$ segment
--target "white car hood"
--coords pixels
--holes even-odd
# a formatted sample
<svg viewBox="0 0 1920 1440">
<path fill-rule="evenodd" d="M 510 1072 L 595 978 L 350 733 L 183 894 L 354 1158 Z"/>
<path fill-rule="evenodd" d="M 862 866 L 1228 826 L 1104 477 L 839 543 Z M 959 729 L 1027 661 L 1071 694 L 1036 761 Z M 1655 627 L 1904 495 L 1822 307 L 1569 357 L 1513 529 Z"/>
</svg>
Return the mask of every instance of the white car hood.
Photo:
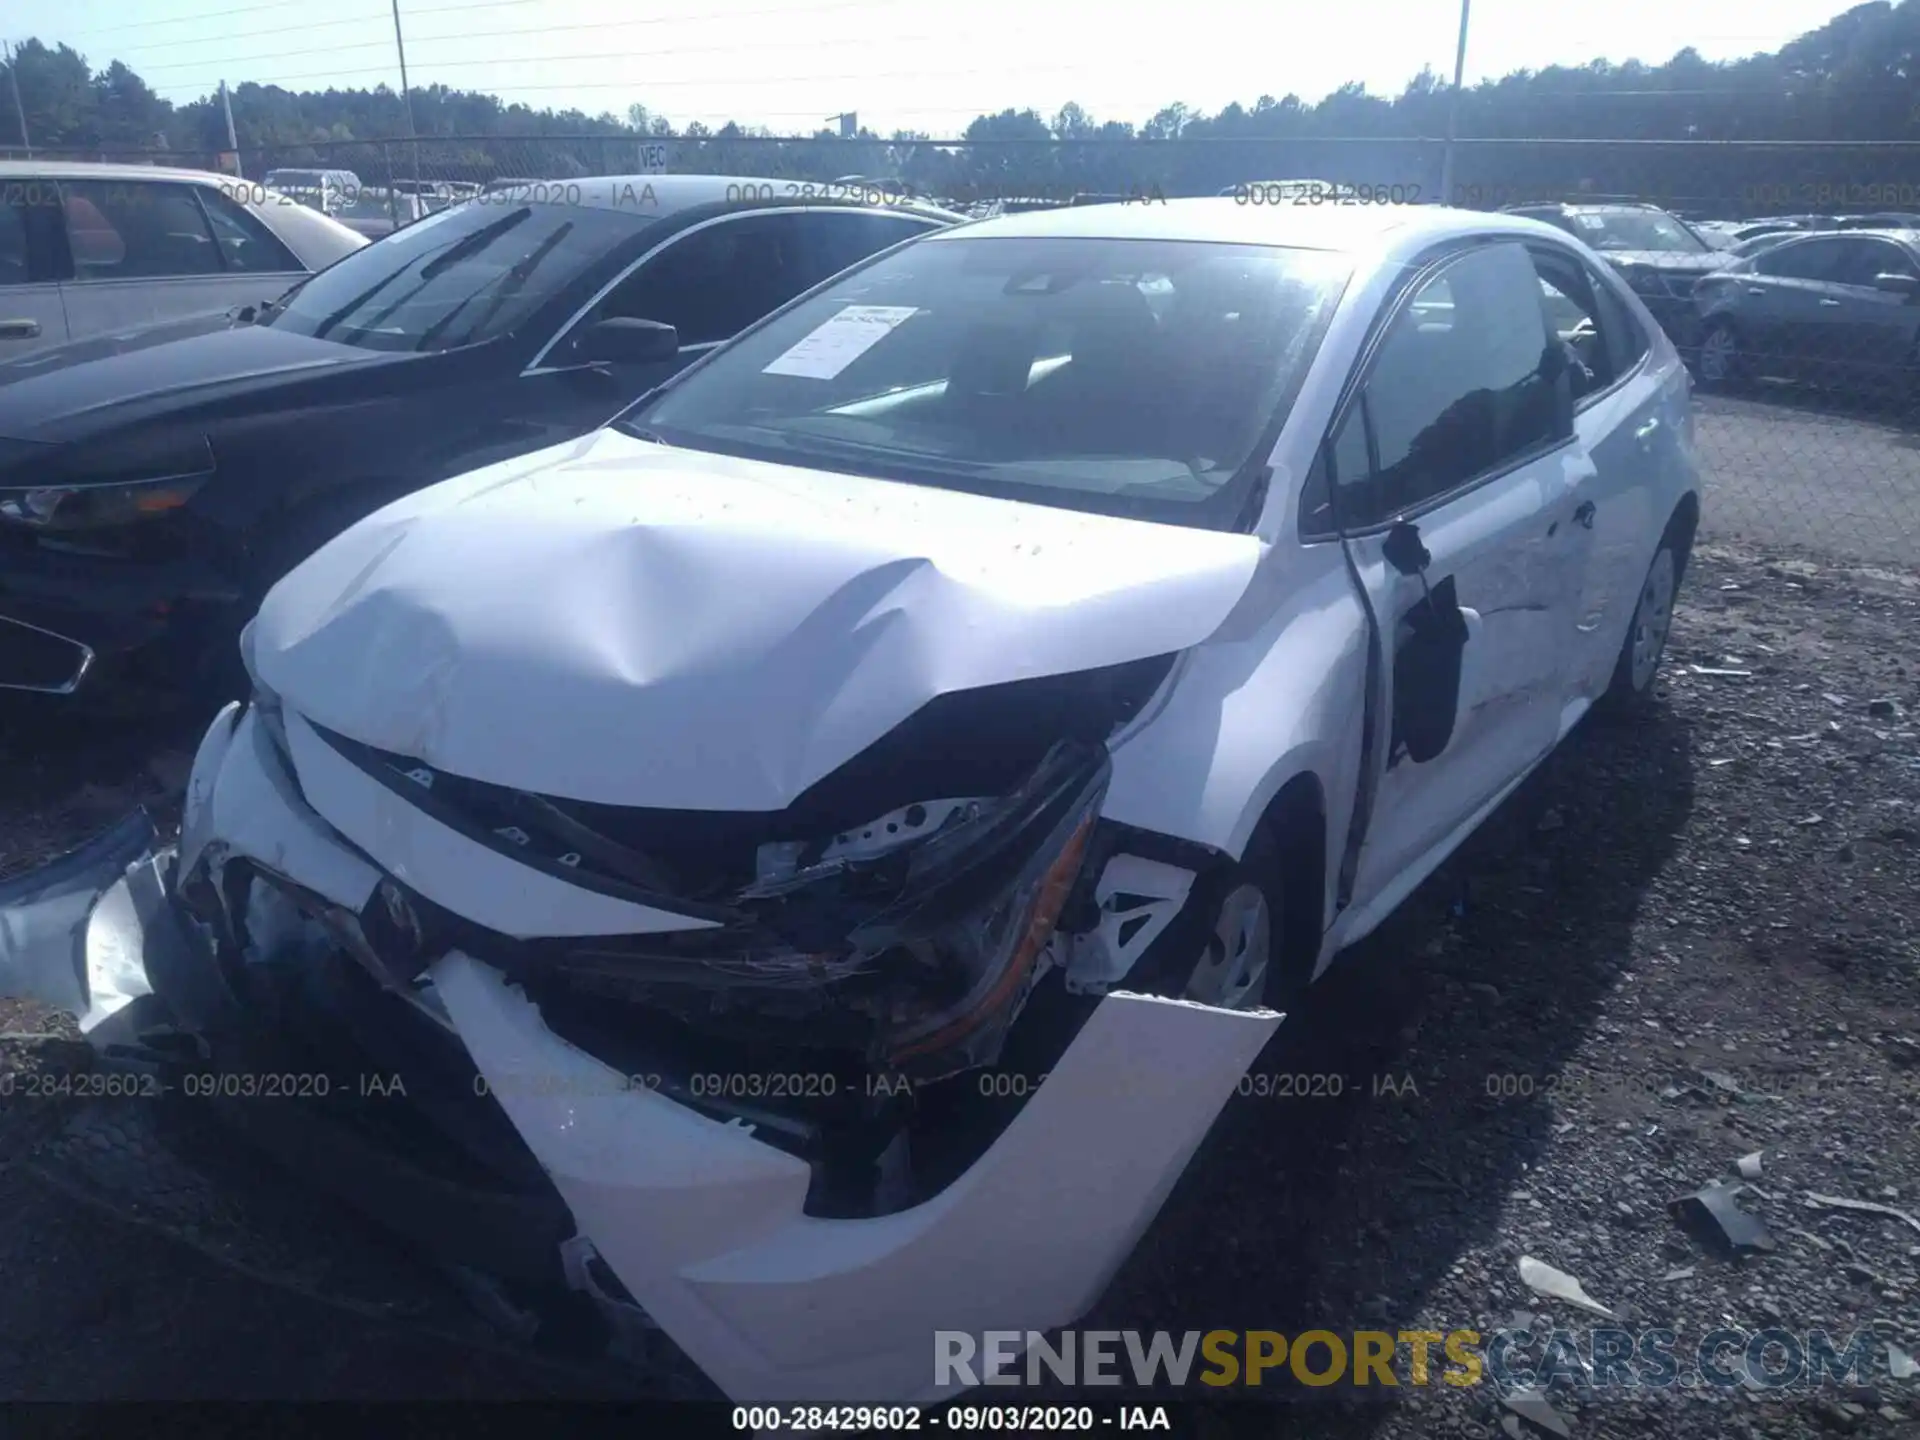
<svg viewBox="0 0 1920 1440">
<path fill-rule="evenodd" d="M 334 732 L 468 778 L 599 803 L 709 810 L 777 811 L 941 693 L 1185 650 L 1215 631 L 1248 587 L 1263 546 L 1252 536 L 1160 525 L 681 450 L 606 432 L 441 483 L 381 510 L 324 547 L 270 592 L 253 628 L 255 673 L 297 711 Z"/>
</svg>

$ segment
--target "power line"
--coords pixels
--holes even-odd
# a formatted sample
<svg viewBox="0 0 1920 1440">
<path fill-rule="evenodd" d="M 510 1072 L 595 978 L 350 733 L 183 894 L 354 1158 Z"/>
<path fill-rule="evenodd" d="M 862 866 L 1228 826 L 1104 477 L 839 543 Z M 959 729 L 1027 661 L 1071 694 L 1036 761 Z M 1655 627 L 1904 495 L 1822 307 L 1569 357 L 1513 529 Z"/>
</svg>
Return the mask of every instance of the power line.
<svg viewBox="0 0 1920 1440">
<path fill-rule="evenodd" d="M 803 77 L 730 77 L 724 82 L 730 86 L 791 84 L 796 83 L 869 81 L 879 78 L 944 79 L 991 75 L 1005 77 L 1009 72 L 1005 65 L 968 67 L 946 71 L 917 69 L 891 77 L 879 77 L 872 69 L 836 74 L 809 74 Z M 558 81 L 542 85 L 488 87 L 484 94 L 498 95 L 611 90 L 638 92 L 681 87 L 714 88 L 718 81 L 710 78 L 637 79 L 609 82 Z M 1099 70 L 1111 74 L 1114 67 L 1104 62 L 1091 61 L 1072 64 L 1022 69 L 1020 75 L 1051 75 Z M 284 78 L 269 83 L 283 86 L 289 81 L 340 74 L 336 71 Z M 196 87 L 183 83 L 172 88 L 184 90 Z"/>
<path fill-rule="evenodd" d="M 691 47 L 676 45 L 669 50 L 614 52 L 601 51 L 561 55 L 514 56 L 514 64 L 574 63 L 592 61 L 668 61 L 686 55 L 802 50 L 850 45 L 939 42 L 951 39 L 951 31 L 920 34 L 875 36 L 871 34 L 799 41 L 783 41 Z M 467 68 L 502 64 L 500 56 L 475 59 L 415 62 L 416 70 L 424 63 L 436 69 Z M 335 70 L 292 76 L 285 79 L 338 78 L 387 73 L 390 67 L 380 66 L 349 70 Z M 229 63 L 229 69 L 263 60 L 305 55 L 311 52 L 301 50 L 244 58 Z M 184 62 L 170 66 L 146 67 L 142 75 L 193 66 L 200 62 Z M 332 47 L 344 49 L 391 45 L 386 41 Z M 431 37 L 468 40 L 481 36 Z M 195 82 L 168 82 L 187 86 Z M 514 34 L 543 33 L 533 31 Z"/>
<path fill-rule="evenodd" d="M 83 38 L 88 34 L 102 36 L 158 26 L 200 22 L 236 15 L 257 13 L 288 8 L 311 8 L 310 0 L 272 0 L 272 3 L 239 7 L 197 15 L 182 16 L 132 23 L 89 32 L 82 32 Z M 414 14 L 442 13 L 449 11 L 489 9 L 544 2 L 544 0 L 472 0 L 474 2 L 423 8 L 409 11 Z M 280 34 L 297 27 L 285 27 Z"/>
<path fill-rule="evenodd" d="M 584 22 L 488 31 L 467 31 L 456 35 L 420 37 L 432 40 L 464 40 L 506 38 L 702 21 L 749 19 L 883 8 L 892 0 L 841 0 L 837 3 L 799 8 L 785 7 L 745 11 L 645 17 L 633 20 Z M 371 14 L 220 36 L 221 41 L 251 38 L 272 37 L 353 23 L 389 20 L 387 14 Z M 410 21 L 421 15 L 486 7 L 455 5 L 435 8 L 406 8 L 404 18 Z M 142 47 L 146 53 L 191 45 L 204 46 L 214 43 L 204 39 L 166 41 Z M 509 3 L 532 3 L 532 0 L 509 0 Z M 248 63 L 247 57 L 242 57 L 233 63 Z M 329 48 L 366 48 L 362 45 Z M 306 52 L 278 52 L 282 54 L 297 54 Z M 166 66 L 147 67 L 157 70 Z"/>
<path fill-rule="evenodd" d="M 135 56 L 188 46 L 207 47 L 213 44 L 250 38 L 277 37 L 349 24 L 363 24 L 386 21 L 389 17 L 380 13 L 304 23 L 250 32 L 238 32 L 220 37 L 217 43 L 203 38 L 169 41 L 143 46 L 128 53 Z M 366 48 L 363 45 L 336 45 L 325 41 L 328 49 Z M 302 51 L 281 53 L 313 54 L 310 47 Z M 167 68 L 165 63 L 159 66 L 143 67 L 157 70 Z M 384 40 L 376 43 L 391 45 L 390 40 Z"/>
</svg>

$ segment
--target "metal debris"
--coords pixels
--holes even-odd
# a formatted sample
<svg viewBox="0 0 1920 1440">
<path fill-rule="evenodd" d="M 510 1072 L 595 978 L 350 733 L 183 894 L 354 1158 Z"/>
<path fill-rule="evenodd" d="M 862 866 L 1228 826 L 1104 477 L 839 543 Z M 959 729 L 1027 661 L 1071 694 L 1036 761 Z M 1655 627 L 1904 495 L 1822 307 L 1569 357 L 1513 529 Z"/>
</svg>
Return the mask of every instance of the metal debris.
<svg viewBox="0 0 1920 1440">
<path fill-rule="evenodd" d="M 1591 1298 L 1577 1278 L 1530 1256 L 1521 1256 L 1518 1267 L 1521 1280 L 1536 1292 L 1556 1298 L 1608 1319 L 1617 1319 L 1615 1313 Z"/>
<path fill-rule="evenodd" d="M 1807 1200 L 1815 1208 L 1840 1209 L 1882 1215 L 1898 1219 L 1920 1231 L 1920 1220 L 1907 1212 L 1886 1204 L 1825 1195 L 1809 1192 Z"/>
<path fill-rule="evenodd" d="M 1754 671 L 1742 669 L 1705 667 L 1695 664 L 1689 667 L 1693 673 L 1704 676 L 1732 678 L 1752 678 Z"/>
<path fill-rule="evenodd" d="M 1905 1380 L 1920 1372 L 1920 1365 L 1911 1354 L 1895 1343 L 1888 1341 L 1886 1345 L 1889 1368 L 1892 1378 L 1896 1380 Z"/>
<path fill-rule="evenodd" d="M 1762 1152 L 1753 1152 L 1741 1157 L 1737 1162 L 1737 1169 L 1742 1178 L 1749 1180 L 1757 1180 L 1762 1172 Z"/>
<path fill-rule="evenodd" d="M 1552 1406 L 1540 1391 L 1523 1388 L 1503 1397 L 1502 1402 L 1515 1415 L 1503 1417 L 1503 1429 L 1518 1440 L 1524 1440 L 1524 1435 L 1515 1416 L 1521 1417 L 1565 1440 L 1570 1440 L 1572 1431 L 1565 1418 Z"/>
<path fill-rule="evenodd" d="M 1672 1282 L 1694 1277 L 1696 1273 L 1696 1267 L 1690 1265 L 1683 1267 L 1679 1267 L 1668 1271 L 1661 1277 L 1664 1282 Z"/>
<path fill-rule="evenodd" d="M 1670 1209 L 1677 1222 L 1698 1238 L 1731 1256 L 1776 1250 L 1777 1244 L 1763 1222 L 1737 1205 L 1734 1198 L 1743 1187 L 1716 1182 L 1670 1203 Z"/>
</svg>

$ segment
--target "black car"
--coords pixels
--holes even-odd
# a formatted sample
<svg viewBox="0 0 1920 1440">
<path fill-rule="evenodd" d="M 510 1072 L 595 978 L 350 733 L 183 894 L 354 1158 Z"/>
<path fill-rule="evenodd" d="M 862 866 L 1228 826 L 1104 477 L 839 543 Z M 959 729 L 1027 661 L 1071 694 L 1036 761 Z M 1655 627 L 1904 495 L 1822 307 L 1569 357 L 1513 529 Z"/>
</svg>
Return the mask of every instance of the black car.
<svg viewBox="0 0 1920 1440">
<path fill-rule="evenodd" d="M 42 350 L 0 367 L 0 689 L 93 695 L 112 690 L 110 675 L 194 684 L 232 679 L 237 631 L 270 585 L 331 536 L 395 498 L 443 478 L 581 436 L 728 337 L 861 258 L 959 218 L 919 205 L 865 206 L 798 194 L 800 186 L 737 177 L 635 176 L 551 184 L 485 195 L 432 214 L 257 306 Z"/>
<path fill-rule="evenodd" d="M 1538 219 L 1571 233 L 1611 262 L 1682 351 L 1691 357 L 1699 342 L 1698 314 L 1692 302 L 1693 287 L 1700 278 L 1726 267 L 1734 257 L 1707 244 L 1685 221 L 1655 206 L 1617 203 L 1507 206 L 1507 213 Z"/>
</svg>

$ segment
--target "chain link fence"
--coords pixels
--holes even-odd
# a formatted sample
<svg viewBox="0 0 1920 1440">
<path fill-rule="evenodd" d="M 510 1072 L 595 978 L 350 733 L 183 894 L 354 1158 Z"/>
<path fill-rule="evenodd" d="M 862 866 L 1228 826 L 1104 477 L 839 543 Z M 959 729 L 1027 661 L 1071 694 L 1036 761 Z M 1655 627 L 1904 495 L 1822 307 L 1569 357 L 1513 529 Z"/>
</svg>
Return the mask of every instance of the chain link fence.
<svg viewBox="0 0 1920 1440">
<path fill-rule="evenodd" d="M 912 197 L 975 213 L 1009 205 L 1105 200 L 1152 204 L 1179 196 L 1233 194 L 1242 203 L 1328 203 L 1261 182 L 1308 178 L 1332 184 L 1334 203 L 1447 202 L 1471 208 L 1529 207 L 1575 231 L 1615 263 L 1682 348 L 1696 374 L 1698 451 L 1710 485 L 1710 532 L 1866 564 L 1909 564 L 1920 530 L 1920 244 L 1920 144 L 1909 142 L 1772 142 L 1480 139 L 1457 141 L 1450 167 L 1443 141 L 1389 138 L 1076 140 L 1040 136 L 927 140 L 721 135 L 700 137 L 617 134 L 432 137 L 258 147 L 232 153 L 34 151 L 34 158 L 166 164 L 223 171 L 257 182 L 284 169 L 346 170 L 377 204 L 412 191 L 431 209 L 503 180 L 562 181 L 653 172 L 737 175 L 803 187 L 859 184 L 873 198 Z"/>
</svg>

